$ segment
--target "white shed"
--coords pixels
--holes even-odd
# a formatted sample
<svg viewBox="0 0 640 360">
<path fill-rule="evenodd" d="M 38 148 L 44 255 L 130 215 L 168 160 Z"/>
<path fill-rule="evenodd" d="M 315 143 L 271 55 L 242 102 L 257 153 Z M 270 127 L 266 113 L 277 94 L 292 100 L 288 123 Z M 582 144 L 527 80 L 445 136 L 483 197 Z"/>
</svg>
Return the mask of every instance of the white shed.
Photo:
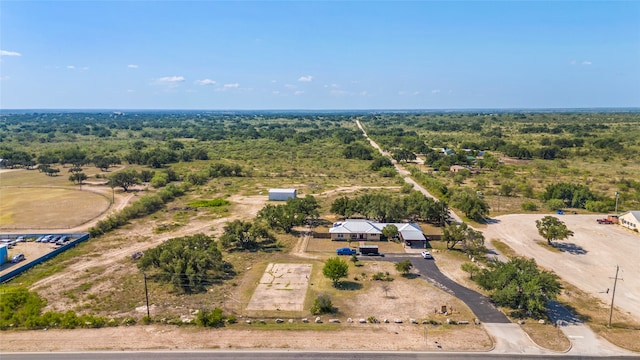
<svg viewBox="0 0 640 360">
<path fill-rule="evenodd" d="M 290 198 L 296 198 L 297 193 L 296 189 L 269 189 L 269 193 L 268 200 L 275 201 L 286 201 Z"/>
</svg>

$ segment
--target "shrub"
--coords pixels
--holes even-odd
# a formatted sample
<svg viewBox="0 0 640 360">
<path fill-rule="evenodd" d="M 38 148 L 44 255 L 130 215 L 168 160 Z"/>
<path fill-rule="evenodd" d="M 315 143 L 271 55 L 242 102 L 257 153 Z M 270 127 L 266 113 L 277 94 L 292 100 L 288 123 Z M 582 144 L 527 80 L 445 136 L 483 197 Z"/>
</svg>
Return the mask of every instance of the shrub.
<svg viewBox="0 0 640 360">
<path fill-rule="evenodd" d="M 526 201 L 521 204 L 521 208 L 525 211 L 537 211 L 538 209 L 538 208 L 537 204 L 531 201 Z"/>
<path fill-rule="evenodd" d="M 328 294 L 320 294 L 314 301 L 314 303 L 310 310 L 313 315 L 317 315 L 336 312 L 334 311 L 336 310 L 333 306 L 331 298 Z"/>
<path fill-rule="evenodd" d="M 198 313 L 196 320 L 196 324 L 206 327 L 223 327 L 225 323 L 226 317 L 222 314 L 222 309 L 218 308 L 214 308 L 213 310 L 201 309 Z"/>
<path fill-rule="evenodd" d="M 565 207 L 565 204 L 563 200 L 559 199 L 551 199 L 547 201 L 546 200 L 545 204 L 548 209 L 553 211 L 561 209 Z"/>
</svg>

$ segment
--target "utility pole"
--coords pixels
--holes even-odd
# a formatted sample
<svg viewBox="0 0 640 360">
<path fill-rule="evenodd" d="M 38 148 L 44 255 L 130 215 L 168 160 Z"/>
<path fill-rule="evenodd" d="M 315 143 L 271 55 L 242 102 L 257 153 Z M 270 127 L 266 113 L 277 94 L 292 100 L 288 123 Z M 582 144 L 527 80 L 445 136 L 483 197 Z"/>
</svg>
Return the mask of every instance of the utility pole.
<svg viewBox="0 0 640 360">
<path fill-rule="evenodd" d="M 619 266 L 617 264 L 616 269 L 616 274 L 614 279 L 614 283 L 612 295 L 610 310 L 609 323 L 608 325 L 610 329 L 611 328 L 612 316 L 616 287 L 618 279 Z M 619 280 L 623 280 L 622 278 Z"/>
<path fill-rule="evenodd" d="M 143 273 L 144 278 L 145 294 L 146 298 L 146 302 L 147 314 L 148 320 L 150 320 L 149 299 L 148 295 L 147 280 L 146 273 Z"/>
<path fill-rule="evenodd" d="M 615 195 L 615 213 L 617 216 L 618 212 L 618 202 L 619 194 L 616 190 Z"/>
</svg>

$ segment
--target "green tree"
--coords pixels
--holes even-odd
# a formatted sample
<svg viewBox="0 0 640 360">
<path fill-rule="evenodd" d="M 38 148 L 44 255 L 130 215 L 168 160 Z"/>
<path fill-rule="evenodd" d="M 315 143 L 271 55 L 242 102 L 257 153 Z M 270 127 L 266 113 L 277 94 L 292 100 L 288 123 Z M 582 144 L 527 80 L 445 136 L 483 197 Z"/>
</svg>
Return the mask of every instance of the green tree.
<svg viewBox="0 0 640 360">
<path fill-rule="evenodd" d="M 395 238 L 398 234 L 398 229 L 395 225 L 391 224 L 387 224 L 382 230 L 382 234 L 385 238 L 390 239 Z"/>
<path fill-rule="evenodd" d="M 239 220 L 234 220 L 234 221 L 227 223 L 224 228 L 224 232 L 220 239 L 222 245 L 227 248 L 234 246 L 237 248 L 246 250 L 249 249 L 254 249 L 258 247 L 261 242 L 273 242 L 274 238 L 269 233 L 267 229 L 261 224 L 256 222 L 252 223 Z"/>
<path fill-rule="evenodd" d="M 552 241 L 557 240 L 565 240 L 570 236 L 574 235 L 573 231 L 569 230 L 564 223 L 557 218 L 552 216 L 545 216 L 540 220 L 536 220 L 536 226 L 540 235 L 545 239 L 546 239 L 549 245 L 552 245 Z"/>
<path fill-rule="evenodd" d="M 338 257 L 332 257 L 327 259 L 323 268 L 323 275 L 331 280 L 332 280 L 334 286 L 337 286 L 339 284 L 339 280 L 348 276 L 348 264 L 344 261 Z"/>
<path fill-rule="evenodd" d="M 499 305 L 508 307 L 514 310 L 511 315 L 521 317 L 527 316 L 540 318 L 546 316 L 546 304 L 548 300 L 556 299 L 562 287 L 558 280 L 558 276 L 551 272 L 538 269 L 535 260 L 531 259 L 516 258 L 508 262 L 490 262 L 487 268 L 482 270 L 475 280 L 484 289 L 491 291 L 490 297 Z"/>
<path fill-rule="evenodd" d="M 416 160 L 416 158 L 415 154 L 411 151 L 406 149 L 400 149 L 394 150 L 393 159 L 399 162 L 406 161 L 404 162 Z"/>
<path fill-rule="evenodd" d="M 185 293 L 201 292 L 205 290 L 206 286 L 229 277 L 233 273 L 232 265 L 223 260 L 222 254 L 213 238 L 202 234 L 171 239 L 156 247 L 145 251 L 138 263 L 138 267 L 142 270 L 157 270 L 150 278 L 158 281 L 170 283 Z"/>
<path fill-rule="evenodd" d="M 69 181 L 76 183 L 80 185 L 86 180 L 88 179 L 88 177 L 85 173 L 81 172 L 76 172 L 69 176 Z"/>
<path fill-rule="evenodd" d="M 478 221 L 482 221 L 488 215 L 489 211 L 489 206 L 485 200 L 479 197 L 477 193 L 469 191 L 457 191 L 452 197 L 452 202 L 454 206 L 464 212 L 465 215 L 469 218 Z"/>
<path fill-rule="evenodd" d="M 461 265 L 461 269 L 466 272 L 469 273 L 471 279 L 473 280 L 474 275 L 478 274 L 479 273 L 481 269 L 475 264 L 470 262 L 466 262 Z"/>
<path fill-rule="evenodd" d="M 109 179 L 110 183 L 114 184 L 117 187 L 122 187 L 125 192 L 127 192 L 129 187 L 139 182 L 139 175 L 136 170 L 132 169 L 126 169 L 121 171 L 115 172 Z"/>
<path fill-rule="evenodd" d="M 353 215 L 353 211 L 351 202 L 349 198 L 345 196 L 343 196 L 336 199 L 332 204 L 330 210 L 332 213 L 340 215 L 343 217 L 347 218 Z"/>
<path fill-rule="evenodd" d="M 475 230 L 467 225 L 466 223 L 462 223 L 458 224 L 453 224 L 445 226 L 443 230 L 443 239 L 446 243 L 448 249 L 453 249 L 457 244 L 461 243 L 463 252 L 473 255 L 477 255 L 485 252 L 486 250 L 484 246 L 484 235 L 479 231 Z"/>
<path fill-rule="evenodd" d="M 342 154 L 348 159 L 352 159 L 369 160 L 373 159 L 372 151 L 371 147 L 368 146 L 361 143 L 355 142 L 347 145 Z"/>
<path fill-rule="evenodd" d="M 406 276 L 410 271 L 413 266 L 410 260 L 404 260 L 395 264 L 395 269 L 400 272 L 404 275 Z"/>
</svg>

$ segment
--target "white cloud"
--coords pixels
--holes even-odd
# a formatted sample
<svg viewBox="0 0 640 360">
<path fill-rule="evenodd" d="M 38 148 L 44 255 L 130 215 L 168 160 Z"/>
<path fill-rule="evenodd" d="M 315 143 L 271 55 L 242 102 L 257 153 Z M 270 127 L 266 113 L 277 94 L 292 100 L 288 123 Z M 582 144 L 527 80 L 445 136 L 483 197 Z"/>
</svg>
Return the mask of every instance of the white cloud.
<svg viewBox="0 0 640 360">
<path fill-rule="evenodd" d="M 127 65 L 127 68 L 134 69 L 138 69 L 139 67 L 138 65 L 134 64 L 131 64 Z"/>
<path fill-rule="evenodd" d="M 284 87 L 288 89 L 294 89 L 298 86 L 291 84 L 285 84 Z"/>
<path fill-rule="evenodd" d="M 582 65 L 592 65 L 592 63 L 593 62 L 589 61 L 586 60 L 582 62 Z"/>
<path fill-rule="evenodd" d="M 271 92 L 273 93 L 271 94 L 277 95 L 281 94 L 279 93 L 281 92 L 276 90 Z"/>
<path fill-rule="evenodd" d="M 12 51 L 0 50 L 0 56 L 22 56 L 22 54 L 17 52 Z"/>
<path fill-rule="evenodd" d="M 572 65 L 574 65 L 578 62 L 575 60 L 571 60 L 570 63 Z"/>
<path fill-rule="evenodd" d="M 279 81 L 275 80 L 271 80 L 271 83 L 276 83 Z"/>
<path fill-rule="evenodd" d="M 217 81 L 209 79 L 204 79 L 202 80 L 196 80 L 196 83 L 200 85 L 215 85 Z"/>
<path fill-rule="evenodd" d="M 441 90 L 439 89 L 435 89 L 431 91 L 431 93 L 436 94 L 441 92 Z"/>
<path fill-rule="evenodd" d="M 299 91 L 295 91 L 294 94 L 295 95 L 300 95 L 304 94 L 304 91 L 303 91 L 297 90 Z"/>
<path fill-rule="evenodd" d="M 74 65 L 70 65 L 66 66 L 67 69 L 71 69 L 72 70 L 76 68 Z"/>
<path fill-rule="evenodd" d="M 136 91 L 132 89 L 129 89 L 125 92 L 130 93 L 132 93 Z"/>
<path fill-rule="evenodd" d="M 182 76 L 169 76 L 165 77 L 161 77 L 156 80 L 160 83 L 171 84 L 182 82 L 186 79 Z"/>
<path fill-rule="evenodd" d="M 407 91 L 400 91 L 399 90 L 398 95 L 403 96 L 415 96 L 420 94 L 420 92 L 418 91 L 411 92 Z"/>
<path fill-rule="evenodd" d="M 0 76 L 0 81 L 5 81 L 10 79 L 10 76 Z"/>
<path fill-rule="evenodd" d="M 222 86 L 226 89 L 233 88 L 239 88 L 239 83 L 230 83 L 229 84 L 225 84 Z"/>
<path fill-rule="evenodd" d="M 307 76 L 300 76 L 302 77 L 298 78 L 298 81 L 303 82 L 311 82 L 313 80 L 313 76 L 309 75 Z"/>
</svg>

